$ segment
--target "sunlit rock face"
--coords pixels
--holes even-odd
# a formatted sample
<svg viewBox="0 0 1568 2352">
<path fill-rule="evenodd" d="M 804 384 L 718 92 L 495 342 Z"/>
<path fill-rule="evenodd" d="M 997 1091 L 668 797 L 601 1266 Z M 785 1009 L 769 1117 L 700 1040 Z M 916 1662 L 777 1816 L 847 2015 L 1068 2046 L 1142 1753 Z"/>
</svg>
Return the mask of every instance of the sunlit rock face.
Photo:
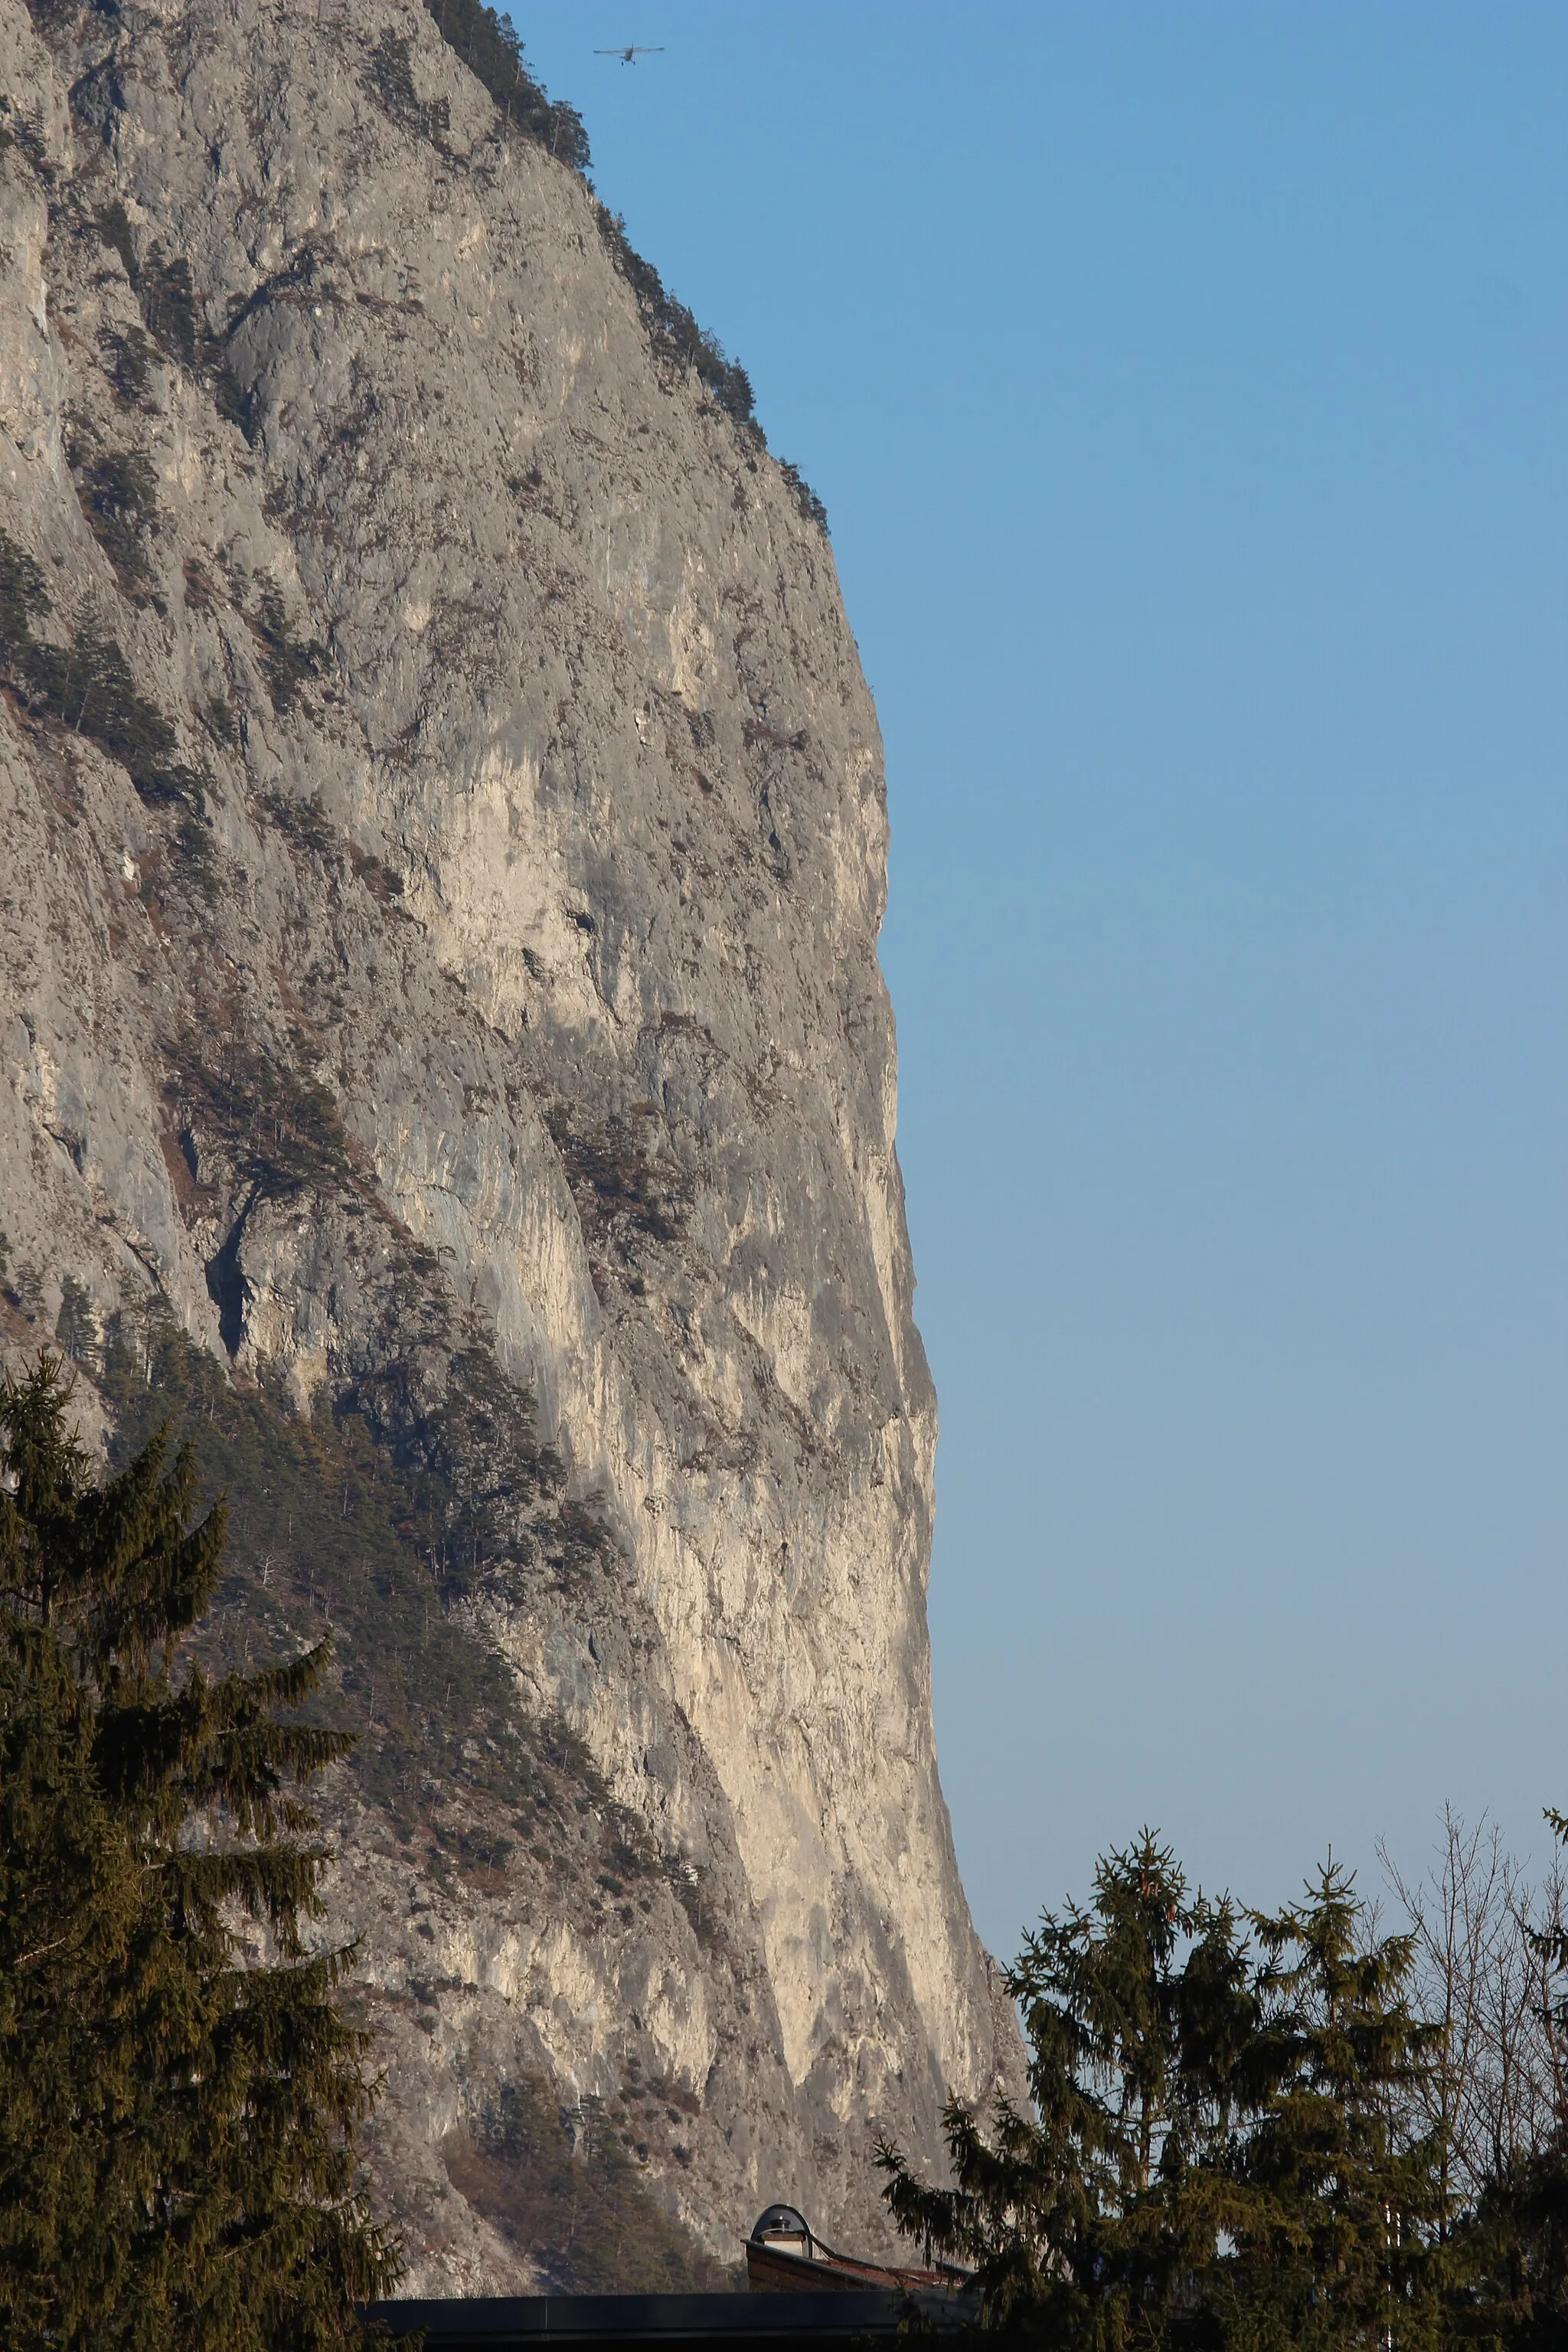
<svg viewBox="0 0 1568 2352">
<path fill-rule="evenodd" d="M 934 2158 L 943 2092 L 980 2097 L 1016 2068 L 1015 2029 L 968 1919 L 936 1772 L 925 1612 L 936 1408 L 917 1330 L 895 1138 L 894 1025 L 876 959 L 888 847 L 880 743 L 826 538 L 761 444 L 654 345 L 580 177 L 514 130 L 417 7 L 161 0 L 112 12 L 0 2 L 0 524 L 6 535 L 0 1152 L 8 1345 L 23 1351 L 70 1318 L 83 1360 L 160 1299 L 229 1382 L 305 1415 L 396 1387 L 378 1444 L 447 1395 L 455 1357 L 485 1363 L 564 1468 L 550 1519 L 586 1497 L 586 1570 L 531 1569 L 526 1528 L 507 1572 L 431 1588 L 479 1654 L 504 1656 L 527 1720 L 564 1725 L 583 1791 L 479 1868 L 446 1870 L 353 1765 L 331 1788 L 333 1932 L 353 1931 L 390 2085 L 371 2144 L 377 2197 L 405 2231 L 416 2285 L 437 2291 L 526 2283 L 528 2254 L 455 2187 L 445 2151 L 523 2076 L 605 2105 L 655 2198 L 724 2255 L 767 2198 L 787 2194 L 827 2236 L 883 2242 L 870 2150 L 879 2130 Z M 459 1761 L 433 1778 L 407 1732 L 409 1810 L 456 1832 L 492 1802 Z M 606 1802 L 641 1855 L 640 1875 L 600 1867 Z M 388 1764 L 372 1686 L 366 1738 Z"/>
</svg>

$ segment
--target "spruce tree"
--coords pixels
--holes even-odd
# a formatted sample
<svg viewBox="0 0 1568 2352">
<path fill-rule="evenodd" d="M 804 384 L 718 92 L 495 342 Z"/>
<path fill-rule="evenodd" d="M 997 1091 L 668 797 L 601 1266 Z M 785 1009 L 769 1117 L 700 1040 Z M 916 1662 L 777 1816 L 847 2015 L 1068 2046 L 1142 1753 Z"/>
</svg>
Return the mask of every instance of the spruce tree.
<svg viewBox="0 0 1568 2352">
<path fill-rule="evenodd" d="M 1415 1944 L 1412 1935 L 1376 1938 L 1352 1877 L 1330 1860 L 1308 1888 L 1305 1902 L 1276 1914 L 1248 1914 L 1263 1958 L 1258 1978 L 1260 2027 L 1241 2069 L 1254 2121 L 1235 2141 L 1226 2162 L 1238 2195 L 1227 2228 L 1235 2252 L 1210 2277 L 1207 2294 L 1222 2342 L 1233 2352 L 1269 2352 L 1287 2346 L 1310 2352 L 1419 2352 L 1441 2340 L 1442 2255 L 1435 2242 L 1441 2198 L 1440 2137 L 1425 2126 L 1415 2093 L 1443 2029 L 1418 2020 L 1409 1998 Z"/>
<path fill-rule="evenodd" d="M 1171 1851 L 1146 1830 L 1137 1843 L 1098 1863 L 1093 1905 L 1045 1915 L 1007 1979 L 1027 2032 L 1032 2114 L 1000 2099 L 990 2133 L 962 2102 L 950 2103 L 944 2121 L 953 2187 L 938 2189 L 920 2180 L 890 2145 L 879 2150 L 888 2203 L 900 2231 L 975 2273 L 988 2324 L 1026 2328 L 1055 2345 L 1102 2351 L 1178 2340 L 1202 2306 L 1202 2284 L 1231 2220 L 1232 2184 L 1218 2158 L 1230 2143 L 1240 2069 L 1253 2041 L 1257 2016 L 1243 1941 L 1232 1906 L 1191 1894 Z"/>
<path fill-rule="evenodd" d="M 334 1993 L 350 1953 L 308 1949 L 304 1930 L 321 1913 L 318 1822 L 296 1791 L 350 1743 L 293 1715 L 321 1675 L 325 1648 L 259 1673 L 207 1676 L 180 1651 L 215 1595 L 226 1536 L 222 1506 L 195 1520 L 193 1459 L 157 1435 L 118 1477 L 98 1485 L 71 1433 L 69 1378 L 47 1359 L 21 1381 L 0 1382 L 0 2336 L 13 2346 L 136 2347 L 139 2352 L 310 2352 L 359 2340 L 354 2300 L 384 2292 L 396 2274 L 395 2252 L 372 2224 L 357 2179 L 353 2134 L 374 2097 L 363 2073 L 369 2041 L 342 2017 Z M 239 1966 L 235 1928 L 247 1916 L 270 1943 L 265 1964 Z"/>
</svg>

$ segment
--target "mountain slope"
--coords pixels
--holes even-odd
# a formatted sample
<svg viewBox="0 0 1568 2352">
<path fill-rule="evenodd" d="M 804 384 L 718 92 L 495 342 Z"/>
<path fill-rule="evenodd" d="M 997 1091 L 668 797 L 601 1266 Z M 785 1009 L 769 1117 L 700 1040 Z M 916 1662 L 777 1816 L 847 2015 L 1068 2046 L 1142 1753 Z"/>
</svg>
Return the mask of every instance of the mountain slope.
<svg viewBox="0 0 1568 2352">
<path fill-rule="evenodd" d="M 390 2087 L 373 2161 L 424 2287 L 521 2282 L 531 2267 L 476 2184 L 505 2174 L 508 2115 L 563 2108 L 574 2141 L 622 2148 L 658 2209 L 726 2258 L 760 2202 L 787 2193 L 831 2234 L 880 2235 L 868 2148 L 879 2127 L 931 2153 L 943 2087 L 980 2093 L 1016 2065 L 1016 2036 L 968 1921 L 935 1769 L 924 1608 L 936 1413 L 919 1337 L 896 1157 L 893 1023 L 875 957 L 887 863 L 880 743 L 823 531 L 794 484 L 649 321 L 582 177 L 510 121 L 417 7 L 218 0 L 87 8 L 0 0 L 0 642 L 5 825 L 0 1197 L 12 1348 L 58 1331 L 89 1371 L 121 1441 L 171 1402 L 240 1498 L 227 1639 L 293 1642 L 337 1626 L 337 1704 L 365 1737 L 332 1793 L 335 1926 L 361 1934 L 363 1997 L 385 2030 Z"/>
</svg>

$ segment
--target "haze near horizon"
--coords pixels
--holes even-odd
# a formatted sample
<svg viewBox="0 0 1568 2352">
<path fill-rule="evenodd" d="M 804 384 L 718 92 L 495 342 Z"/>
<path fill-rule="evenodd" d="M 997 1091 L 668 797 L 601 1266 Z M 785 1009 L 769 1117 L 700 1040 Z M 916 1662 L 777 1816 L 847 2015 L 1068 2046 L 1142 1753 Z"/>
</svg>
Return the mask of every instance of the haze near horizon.
<svg viewBox="0 0 1568 2352">
<path fill-rule="evenodd" d="M 1568 1802 L 1558 1664 L 1568 1630 L 1568 1391 L 1564 627 L 1568 16 L 1540 5 L 1195 5 L 551 0 L 514 13 L 533 71 L 585 116 L 598 189 L 674 291 L 749 369 L 770 441 L 819 491 L 887 744 L 894 861 L 882 955 L 900 1024 L 901 1162 L 942 1430 L 931 1609 L 942 1776 L 976 1923 L 1004 1955 L 1041 1905 L 1086 1892 L 1095 1853 L 1156 1822 L 1203 1881 L 1263 1903 L 1289 1895 L 1330 1843 L 1373 1880 L 1379 1833 L 1416 1870 L 1447 1798 L 1540 1853 L 1542 1805 Z M 593 50 L 635 39 L 664 51 L 626 68 Z"/>
</svg>

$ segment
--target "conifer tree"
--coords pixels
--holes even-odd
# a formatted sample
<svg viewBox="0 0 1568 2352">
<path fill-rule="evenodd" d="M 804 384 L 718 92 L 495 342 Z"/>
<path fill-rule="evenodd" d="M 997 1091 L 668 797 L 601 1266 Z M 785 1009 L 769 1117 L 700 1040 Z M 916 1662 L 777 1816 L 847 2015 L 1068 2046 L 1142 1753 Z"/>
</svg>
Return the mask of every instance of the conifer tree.
<svg viewBox="0 0 1568 2352">
<path fill-rule="evenodd" d="M 1258 1976 L 1260 2027 L 1241 2069 L 1255 2121 L 1234 2142 L 1226 2162 L 1238 2193 L 1226 2227 L 1236 2251 L 1210 2277 L 1209 2298 L 1223 2343 L 1234 2352 L 1297 2346 L 1304 2352 L 1420 2352 L 1441 2340 L 1442 2256 L 1435 2242 L 1441 2195 L 1440 2135 L 1425 2127 L 1415 2093 L 1443 2029 L 1417 2019 L 1408 1996 L 1415 1950 L 1412 1934 L 1377 1939 L 1351 1876 L 1331 1860 L 1307 1889 L 1306 1901 L 1275 1915 L 1247 1915 L 1264 1959 Z"/>
<path fill-rule="evenodd" d="M 341 2016 L 334 1991 L 350 1953 L 308 1950 L 303 1930 L 320 1914 L 317 1821 L 295 1790 L 349 1745 L 343 1736 L 286 1719 L 321 1678 L 325 1648 L 257 1674 L 208 1676 L 176 1654 L 214 1597 L 225 1540 L 223 1507 L 194 1523 L 194 1462 L 158 1436 L 116 1478 L 99 1486 L 70 1431 L 68 1377 L 47 1359 L 22 1381 L 0 1382 L 0 2335 L 8 2345 L 196 2352 L 310 2352 L 359 2340 L 354 2299 L 384 2292 L 396 2274 L 395 2252 L 372 2224 L 357 2182 L 353 2134 L 374 2095 L 363 2072 L 369 2041 Z M 266 1965 L 237 1967 L 235 1927 L 242 1916 L 260 1924 L 274 1955 Z"/>
<path fill-rule="evenodd" d="M 1093 1906 L 1045 1914 L 1007 1979 L 1027 2032 L 1033 2114 L 999 2100 L 991 2135 L 962 2102 L 950 2102 L 944 2123 L 954 2186 L 937 2189 L 918 2179 L 891 2145 L 879 2150 L 888 2202 L 900 2231 L 976 2274 L 988 2323 L 1036 2331 L 1050 2344 L 1098 2351 L 1171 2341 L 1201 2304 L 1202 2283 L 1231 2220 L 1232 2183 L 1216 2158 L 1230 2143 L 1241 2068 L 1255 2035 L 1256 2011 L 1238 1923 L 1229 1905 L 1192 1895 L 1171 1851 L 1147 1830 L 1134 1845 L 1098 1863 Z"/>
</svg>

